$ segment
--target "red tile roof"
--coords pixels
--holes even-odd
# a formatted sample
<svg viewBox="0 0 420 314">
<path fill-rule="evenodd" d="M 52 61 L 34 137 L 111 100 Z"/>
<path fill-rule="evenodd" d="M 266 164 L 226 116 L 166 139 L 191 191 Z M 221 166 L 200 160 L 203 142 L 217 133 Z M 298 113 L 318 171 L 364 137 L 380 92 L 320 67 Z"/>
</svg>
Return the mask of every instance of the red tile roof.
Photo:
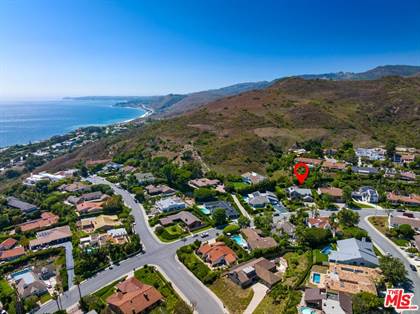
<svg viewBox="0 0 420 314">
<path fill-rule="evenodd" d="M 152 286 L 143 283 L 133 277 L 132 277 L 116 285 L 117 292 L 107 298 L 107 302 L 110 306 L 118 309 L 121 313 L 128 314 L 139 313 L 144 311 L 163 299 L 163 297 L 159 291 Z"/>
<path fill-rule="evenodd" d="M 0 260 L 7 260 L 16 258 L 25 254 L 25 251 L 23 247 L 17 247 L 9 250 L 1 251 L 0 252 Z"/>
<path fill-rule="evenodd" d="M 317 166 L 321 164 L 324 161 L 321 159 L 308 158 L 302 157 L 298 157 L 300 158 L 296 158 L 296 162 L 302 162 L 308 164 Z"/>
<path fill-rule="evenodd" d="M 323 229 L 329 226 L 329 217 L 318 217 L 316 218 L 308 218 L 308 225 L 309 223 L 312 227 L 321 228 Z"/>
<path fill-rule="evenodd" d="M 223 257 L 226 262 L 226 264 L 230 265 L 234 263 L 236 261 L 237 257 L 233 250 L 231 249 L 222 242 L 217 242 L 213 244 L 205 244 L 201 246 L 198 250 L 198 253 L 202 254 L 205 258 L 207 260 L 209 260 L 212 265 L 219 261 Z"/>
<path fill-rule="evenodd" d="M 39 229 L 50 226 L 58 222 L 59 218 L 58 216 L 50 212 L 45 212 L 41 214 L 41 218 L 39 219 L 33 220 L 20 224 L 19 226 L 23 232 Z"/>
<path fill-rule="evenodd" d="M 18 242 L 18 241 L 12 238 L 9 238 L 0 243 L 0 250 L 6 250 L 11 248 L 17 244 Z"/>
</svg>

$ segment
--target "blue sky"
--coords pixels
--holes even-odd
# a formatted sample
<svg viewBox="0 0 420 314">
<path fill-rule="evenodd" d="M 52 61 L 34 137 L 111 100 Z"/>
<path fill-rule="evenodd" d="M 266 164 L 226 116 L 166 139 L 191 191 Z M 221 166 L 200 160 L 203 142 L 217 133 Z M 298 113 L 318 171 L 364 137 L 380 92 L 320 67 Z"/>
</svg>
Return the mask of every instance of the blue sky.
<svg viewBox="0 0 420 314">
<path fill-rule="evenodd" d="M 362 71 L 382 64 L 407 64 L 420 65 L 420 1 L 346 1 L 342 0 L 238 1 L 228 0 L 196 1 L 74 1 L 47 1 L 43 0 L 11 1 L 0 1 L 0 98 L 52 98 L 64 96 L 95 95 L 145 95 L 188 92 L 220 87 L 246 81 L 268 80 L 289 75 L 338 71 Z"/>
</svg>

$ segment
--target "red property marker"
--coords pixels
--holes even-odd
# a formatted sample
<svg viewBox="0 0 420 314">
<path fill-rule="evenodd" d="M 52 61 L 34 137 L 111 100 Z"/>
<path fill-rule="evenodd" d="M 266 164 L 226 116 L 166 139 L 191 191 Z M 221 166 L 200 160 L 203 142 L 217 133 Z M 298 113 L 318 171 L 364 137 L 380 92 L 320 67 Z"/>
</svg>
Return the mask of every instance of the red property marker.
<svg viewBox="0 0 420 314">
<path fill-rule="evenodd" d="M 301 162 L 295 164 L 294 169 L 294 174 L 296 177 L 300 185 L 302 185 L 306 179 L 309 173 L 309 168 L 305 163 Z M 299 173 L 298 170 L 300 168 L 304 168 L 305 170 L 305 172 L 303 173 Z"/>
</svg>

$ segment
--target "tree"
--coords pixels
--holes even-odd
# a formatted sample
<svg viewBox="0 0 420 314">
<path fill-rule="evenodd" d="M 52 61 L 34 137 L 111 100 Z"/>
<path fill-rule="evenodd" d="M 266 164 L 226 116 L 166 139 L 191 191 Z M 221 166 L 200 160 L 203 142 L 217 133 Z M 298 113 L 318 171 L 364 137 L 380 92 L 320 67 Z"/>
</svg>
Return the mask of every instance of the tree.
<svg viewBox="0 0 420 314">
<path fill-rule="evenodd" d="M 359 221 L 359 214 L 349 209 L 344 208 L 337 213 L 337 218 L 339 222 L 339 224 L 344 226 L 351 227 L 357 225 Z"/>
<path fill-rule="evenodd" d="M 305 228 L 299 237 L 300 242 L 303 244 L 308 246 L 312 248 L 318 248 L 327 244 L 332 240 L 332 236 L 331 231 L 327 229 L 317 228 Z"/>
<path fill-rule="evenodd" d="M 196 201 L 201 202 L 209 201 L 213 199 L 214 199 L 215 195 L 216 195 L 216 191 L 211 189 L 205 188 L 197 188 L 199 189 L 195 189 L 193 195 L 194 193 L 194 199 L 195 197 Z"/>
<path fill-rule="evenodd" d="M 59 295 L 55 290 L 52 295 L 52 298 L 56 301 L 57 307 L 60 311 L 60 304 L 58 300 L 59 296 Z"/>
<path fill-rule="evenodd" d="M 77 286 L 79 294 L 79 298 L 82 299 L 82 297 L 80 287 L 80 283 L 82 282 L 82 278 L 78 275 L 76 275 L 73 280 L 74 284 Z"/>
<path fill-rule="evenodd" d="M 385 256 L 380 258 L 379 262 L 379 266 L 382 271 L 383 274 L 386 281 L 391 283 L 393 285 L 399 284 L 406 281 L 407 279 L 407 272 L 405 268 L 403 263 L 399 259 L 389 256 Z"/>
<path fill-rule="evenodd" d="M 246 227 L 250 225 L 250 221 L 247 217 L 243 216 L 240 216 L 238 219 L 238 224 L 239 224 L 241 228 Z"/>
<path fill-rule="evenodd" d="M 26 298 L 25 298 L 24 302 L 24 306 L 26 313 L 31 312 L 39 307 L 37 303 L 38 300 L 36 296 L 30 296 Z"/>
<path fill-rule="evenodd" d="M 254 220 L 254 223 L 256 227 L 262 231 L 264 235 L 268 235 L 269 234 L 271 230 L 272 220 L 272 214 L 269 212 L 265 212 L 264 214 L 256 216 Z"/>
<path fill-rule="evenodd" d="M 415 233 L 415 232 L 410 225 L 406 224 L 401 224 L 397 229 L 397 231 L 398 235 L 407 240 L 412 239 Z"/>
<path fill-rule="evenodd" d="M 113 195 L 113 196 L 107 199 L 104 204 L 103 209 L 106 214 L 115 214 L 120 212 L 123 210 L 123 206 L 122 199 L 120 195 Z"/>
<path fill-rule="evenodd" d="M 385 147 L 388 159 L 392 159 L 396 151 L 396 142 L 393 140 L 391 140 L 387 142 Z"/>
<path fill-rule="evenodd" d="M 225 209 L 221 208 L 216 208 L 213 213 L 212 217 L 214 221 L 216 226 L 218 226 L 225 225 L 227 222 L 227 218 L 226 214 Z"/>
<path fill-rule="evenodd" d="M 346 204 L 350 206 L 353 202 L 351 194 L 352 194 L 352 190 L 350 186 L 345 186 L 343 189 L 343 198 Z"/>
<path fill-rule="evenodd" d="M 352 299 L 353 313 L 355 314 L 359 314 L 374 313 L 376 310 L 379 314 L 379 308 L 383 306 L 383 300 L 371 293 L 367 292 L 362 292 L 355 294 Z"/>
</svg>

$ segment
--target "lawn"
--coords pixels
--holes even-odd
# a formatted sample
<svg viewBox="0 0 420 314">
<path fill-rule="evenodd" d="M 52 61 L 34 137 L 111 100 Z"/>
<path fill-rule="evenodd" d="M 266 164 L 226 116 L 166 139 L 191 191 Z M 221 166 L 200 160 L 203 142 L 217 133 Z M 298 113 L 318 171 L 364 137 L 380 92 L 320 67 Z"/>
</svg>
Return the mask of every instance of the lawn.
<svg viewBox="0 0 420 314">
<path fill-rule="evenodd" d="M 0 300 L 3 304 L 4 305 L 4 309 L 10 314 L 15 314 L 16 312 L 16 298 L 13 289 L 5 279 L 0 279 Z"/>
<path fill-rule="evenodd" d="M 322 262 L 328 262 L 328 255 L 321 253 L 321 251 L 317 249 L 313 251 L 313 259 L 314 259 L 313 263 L 316 264 L 322 264 Z"/>
<path fill-rule="evenodd" d="M 243 188 L 249 187 L 249 184 L 242 182 L 228 182 L 232 184 L 235 189 L 235 190 L 239 190 Z"/>
<path fill-rule="evenodd" d="M 353 202 L 356 208 L 375 208 L 374 206 L 358 202 Z"/>
<path fill-rule="evenodd" d="M 44 294 L 39 298 L 40 303 L 42 304 L 52 299 L 52 296 L 48 293 Z"/>
<path fill-rule="evenodd" d="M 244 312 L 251 300 L 254 294 L 252 288 L 243 289 L 234 283 L 229 279 L 225 277 L 222 277 L 218 279 L 211 285 L 209 287 L 219 298 L 228 309 L 230 313 L 235 314 L 239 314 Z"/>
<path fill-rule="evenodd" d="M 188 314 L 193 313 L 189 307 L 176 293 L 172 287 L 158 271 L 154 267 L 150 266 L 146 266 L 142 268 L 137 270 L 136 270 L 134 274 L 137 279 L 146 284 L 153 286 L 160 291 L 164 298 L 165 298 L 165 302 L 149 312 L 154 314 L 163 313 L 171 313 Z"/>
<path fill-rule="evenodd" d="M 372 216 L 368 218 L 368 219 L 371 224 L 383 234 L 385 235 L 388 230 L 388 219 L 387 217 L 379 216 Z"/>
<path fill-rule="evenodd" d="M 98 297 L 104 301 L 105 302 L 108 297 L 113 294 L 115 289 L 114 288 L 118 283 L 122 282 L 125 278 L 124 276 L 124 278 L 117 280 L 110 284 L 102 288 L 94 293 L 94 295 Z"/>
<path fill-rule="evenodd" d="M 180 225 L 176 224 L 164 228 L 156 233 L 158 235 L 159 239 L 163 241 L 164 242 L 168 242 L 176 240 L 187 234 L 187 233 Z"/>
<path fill-rule="evenodd" d="M 396 244 L 399 246 L 407 246 L 409 242 L 409 240 L 392 237 L 389 236 L 388 219 L 387 217 L 373 216 L 368 218 L 369 221 L 376 229 L 389 238 Z"/>
<path fill-rule="evenodd" d="M 275 298 L 276 288 L 280 285 L 276 285 L 273 289 L 274 290 L 264 297 L 264 298 L 253 313 L 254 314 L 271 314 L 276 313 L 289 314 L 293 314 L 298 313 L 296 305 L 301 301 L 302 292 L 294 290 L 291 290 L 279 297 Z"/>
<path fill-rule="evenodd" d="M 284 257 L 288 263 L 288 267 L 284 275 L 284 280 L 283 282 L 286 286 L 294 288 L 300 285 L 303 281 L 307 275 L 309 271 L 312 266 L 313 258 L 312 252 L 310 251 L 303 254 L 299 254 L 296 252 L 290 252 L 285 254 Z"/>
</svg>

